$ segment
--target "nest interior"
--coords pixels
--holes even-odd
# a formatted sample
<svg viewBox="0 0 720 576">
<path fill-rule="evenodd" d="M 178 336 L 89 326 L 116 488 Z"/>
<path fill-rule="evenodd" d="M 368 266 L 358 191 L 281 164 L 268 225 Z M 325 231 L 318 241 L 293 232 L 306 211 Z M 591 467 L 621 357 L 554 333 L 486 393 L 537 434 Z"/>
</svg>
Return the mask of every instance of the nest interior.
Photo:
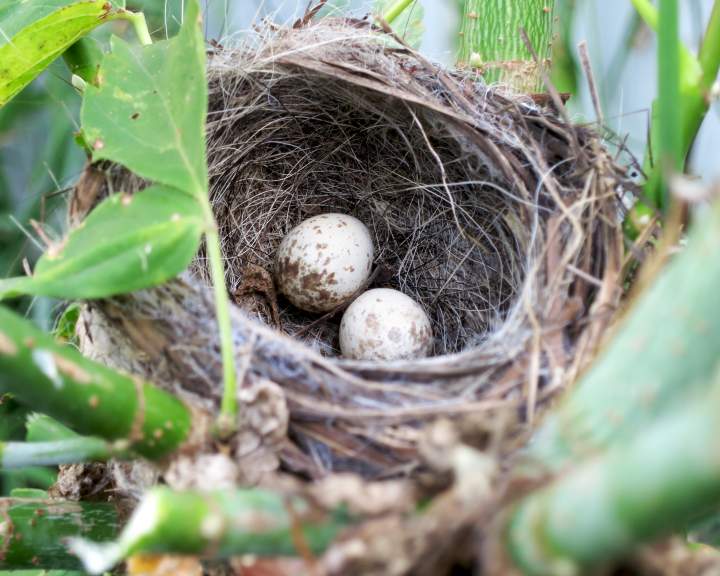
<svg viewBox="0 0 720 576">
<path fill-rule="evenodd" d="M 250 62 L 236 53 L 220 53 L 213 59 L 208 139 L 213 202 L 221 230 L 232 292 L 246 294 L 248 286 L 257 289 L 258 268 L 270 274 L 277 247 L 290 228 L 309 217 L 330 211 L 354 215 L 370 228 L 377 254 L 374 286 L 393 287 L 415 298 L 429 313 L 434 326 L 436 355 L 456 352 L 477 344 L 501 322 L 525 278 L 530 223 L 514 184 L 503 177 L 489 159 L 440 111 L 418 105 L 409 98 L 434 96 L 399 58 L 386 58 L 381 40 L 358 42 L 363 33 L 346 27 L 313 27 L 263 47 Z M 337 314 L 326 319 L 302 312 L 280 299 L 277 322 L 285 333 L 302 336 L 326 354 L 337 355 Z M 370 77 L 399 92 L 391 94 L 347 80 L 359 71 L 358 80 Z M 282 53 L 301 62 L 296 66 L 266 55 Z M 308 69 L 308 64 L 321 68 L 331 62 L 329 74 Z M 265 308 L 255 310 L 268 323 L 274 321 Z M 302 61 L 322 53 L 322 59 Z"/>
<path fill-rule="evenodd" d="M 445 72 L 367 21 L 327 19 L 259 33 L 253 42 L 234 49 L 217 47 L 209 62 L 209 110 L 207 132 L 212 201 L 221 232 L 229 289 L 241 310 L 234 311 L 234 332 L 245 380 L 271 381 L 281 388 L 288 404 L 292 450 L 284 444 L 279 456 L 286 466 L 312 476 L 349 469 L 373 477 L 409 472 L 417 464 L 425 426 L 439 419 L 459 416 L 482 423 L 502 409 L 530 418 L 539 402 L 563 387 L 586 362 L 618 301 L 621 245 L 618 195 L 632 185 L 592 129 L 570 125 L 559 111 L 540 99 L 485 85 L 472 76 Z M 377 254 L 372 286 L 392 286 L 420 301 L 431 315 L 436 340 L 432 358 L 394 363 L 353 362 L 337 357 L 338 314 L 322 316 L 301 313 L 275 295 L 271 274 L 275 250 L 285 234 L 298 222 L 323 212 L 344 212 L 360 218 L 373 232 Z M 188 389 L 218 403 L 221 365 L 202 252 L 193 265 L 193 279 L 94 305 L 94 325 L 113 336 L 104 360 L 145 374 L 173 389 Z M 149 358 L 164 357 L 165 369 L 140 358 L 139 351 Z M 162 336 L 139 336 L 136 322 Z M 134 357 L 131 362 L 118 360 L 123 353 Z"/>
</svg>

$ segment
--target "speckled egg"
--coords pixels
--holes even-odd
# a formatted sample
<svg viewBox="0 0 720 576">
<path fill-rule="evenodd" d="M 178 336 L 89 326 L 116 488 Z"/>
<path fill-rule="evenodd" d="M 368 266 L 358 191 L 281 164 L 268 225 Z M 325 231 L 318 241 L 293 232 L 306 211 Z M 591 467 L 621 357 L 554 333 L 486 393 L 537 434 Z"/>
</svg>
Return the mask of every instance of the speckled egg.
<svg viewBox="0 0 720 576">
<path fill-rule="evenodd" d="M 431 351 L 433 338 L 430 320 L 422 307 L 414 299 L 394 289 L 370 289 L 361 295 L 347 308 L 340 325 L 340 346 L 343 357 L 359 360 L 382 360 L 386 361 L 426 357 Z"/>
<path fill-rule="evenodd" d="M 275 261 L 275 275 L 279 290 L 297 307 L 310 312 L 326 312 L 343 303 L 361 289 L 369 277 L 374 257 L 373 243 L 368 228 L 357 218 L 345 214 L 329 213 L 309 218 L 292 229 L 282 241 L 277 251 Z"/>
</svg>

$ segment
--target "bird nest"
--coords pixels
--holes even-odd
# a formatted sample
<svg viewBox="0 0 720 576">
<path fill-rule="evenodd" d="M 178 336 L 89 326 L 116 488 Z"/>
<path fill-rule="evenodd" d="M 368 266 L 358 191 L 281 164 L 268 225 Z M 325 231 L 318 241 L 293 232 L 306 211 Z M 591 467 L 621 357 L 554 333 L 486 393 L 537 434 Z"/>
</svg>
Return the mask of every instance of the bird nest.
<svg viewBox="0 0 720 576">
<path fill-rule="evenodd" d="M 232 310 L 244 428 L 238 459 L 260 454 L 253 465 L 270 468 L 277 464 L 312 478 L 347 469 L 374 478 L 421 471 L 428 425 L 449 418 L 464 430 L 487 431 L 500 413 L 527 423 L 545 399 L 571 381 L 586 362 L 617 303 L 622 244 L 618 195 L 629 185 L 625 170 L 616 164 L 593 129 L 574 126 L 547 97 L 522 95 L 481 83 L 476 77 L 444 71 L 367 21 L 326 19 L 259 33 L 253 42 L 236 49 L 216 47 L 209 61 L 209 107 L 207 134 L 212 203 L 221 233 L 227 287 L 236 304 Z M 322 315 L 301 312 L 275 293 L 272 275 L 273 256 L 284 235 L 303 219 L 329 211 L 350 214 L 367 224 L 377 252 L 369 287 L 393 287 L 421 302 L 431 318 L 435 338 L 433 355 L 424 359 L 394 362 L 350 361 L 339 356 L 337 338 L 341 309 Z M 200 253 L 187 276 L 161 287 L 88 305 L 82 346 L 88 355 L 148 377 L 206 410 L 216 411 L 221 394 L 221 361 L 204 255 Z M 143 186 L 117 167 L 95 166 L 79 184 L 76 207 L 101 190 Z"/>
</svg>

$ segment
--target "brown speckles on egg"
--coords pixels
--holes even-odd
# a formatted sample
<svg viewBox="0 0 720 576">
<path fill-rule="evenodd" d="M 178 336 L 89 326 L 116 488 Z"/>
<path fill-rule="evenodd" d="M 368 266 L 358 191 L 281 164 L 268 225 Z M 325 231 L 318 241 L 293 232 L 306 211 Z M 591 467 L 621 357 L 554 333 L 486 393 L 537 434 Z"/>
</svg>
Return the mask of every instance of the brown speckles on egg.
<svg viewBox="0 0 720 576">
<path fill-rule="evenodd" d="M 432 330 L 429 319 L 420 305 L 409 297 L 395 290 L 387 289 L 373 289 L 361 295 L 349 306 L 342 319 L 340 330 L 340 348 L 345 357 L 361 360 L 387 361 L 420 358 L 428 355 L 432 348 Z"/>
<path fill-rule="evenodd" d="M 328 311 L 341 304 L 363 287 L 371 271 L 374 251 L 369 231 L 359 220 L 349 216 L 334 214 L 324 214 L 309 219 L 292 229 L 282 241 L 276 255 L 275 275 L 279 290 L 296 306 L 307 311 L 317 312 Z"/>
</svg>

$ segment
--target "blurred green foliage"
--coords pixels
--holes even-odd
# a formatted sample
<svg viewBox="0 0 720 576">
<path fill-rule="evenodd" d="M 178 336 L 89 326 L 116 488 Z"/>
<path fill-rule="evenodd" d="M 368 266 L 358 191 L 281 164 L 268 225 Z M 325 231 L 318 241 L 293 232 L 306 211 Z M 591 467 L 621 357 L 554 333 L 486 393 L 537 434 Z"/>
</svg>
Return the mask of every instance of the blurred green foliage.
<svg viewBox="0 0 720 576">
<path fill-rule="evenodd" d="M 25 260 L 31 269 L 45 247 L 43 239 L 33 228 L 31 221 L 35 221 L 49 240 L 58 240 L 66 230 L 65 208 L 69 195 L 68 187 L 78 178 L 85 161 L 85 152 L 74 143 L 73 135 L 79 128 L 80 97 L 71 84 L 71 73 L 60 58 L 40 77 L 0 110 L 0 277 L 5 278 L 22 274 Z M 183 0 L 127 0 L 126 8 L 145 11 L 150 30 L 154 37 L 160 38 L 177 33 L 181 19 Z M 13 489 L 24 486 L 47 488 L 54 480 L 54 470 L 46 468 L 29 468 L 0 473 L 0 495 L 7 495 Z M 0 403 L 0 440 L 25 440 L 27 411 L 6 396 Z M 10 305 L 16 310 L 33 319 L 37 325 L 47 331 L 51 329 L 60 311 L 53 300 L 40 297 L 13 301 Z M 133 35 L 126 22 L 118 22 L 100 28 L 92 35 L 101 46 L 106 46 L 111 34 L 122 36 Z"/>
<path fill-rule="evenodd" d="M 42 242 L 30 228 L 30 219 L 37 221 L 49 238 L 57 238 L 61 234 L 64 222 L 63 208 L 66 195 L 63 188 L 77 176 L 82 167 L 84 156 L 82 150 L 72 144 L 72 134 L 76 130 L 79 100 L 69 82 L 70 75 L 61 62 L 56 62 L 44 76 L 29 86 L 8 105 L 0 109 L 0 275 L 9 276 L 21 273 L 24 258 L 31 264 L 41 255 Z M 27 468 L 0 473 L 0 494 L 5 495 L 15 488 L 26 486 L 46 488 L 54 481 L 55 472 L 47 468 Z M 25 421 L 27 411 L 9 398 L 4 398 L 0 405 L 0 440 L 23 440 L 25 436 Z M 52 326 L 53 301 L 45 298 L 28 299 L 15 302 L 15 308 L 33 318 L 38 325 L 46 329 Z"/>
</svg>

